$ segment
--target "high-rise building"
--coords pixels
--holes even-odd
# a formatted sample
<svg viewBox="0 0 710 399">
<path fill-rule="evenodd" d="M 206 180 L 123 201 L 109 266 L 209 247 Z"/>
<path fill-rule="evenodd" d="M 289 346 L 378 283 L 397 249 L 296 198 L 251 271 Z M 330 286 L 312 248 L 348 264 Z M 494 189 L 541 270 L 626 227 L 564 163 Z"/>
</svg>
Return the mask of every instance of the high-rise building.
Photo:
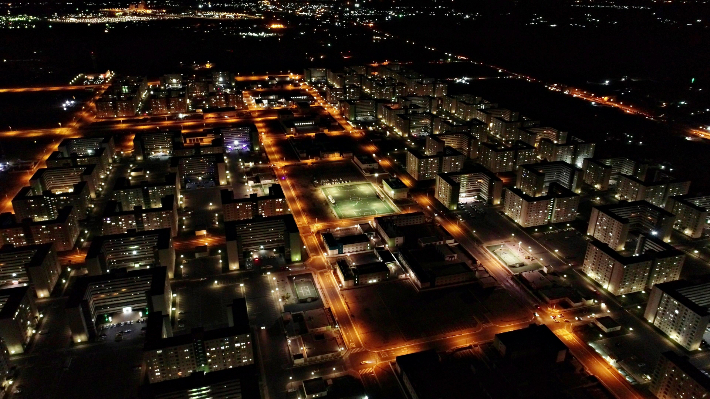
<svg viewBox="0 0 710 399">
<path fill-rule="evenodd" d="M 259 143 L 258 132 L 254 126 L 236 126 L 234 127 L 224 128 L 220 130 L 225 148 L 226 152 L 240 152 L 259 151 Z"/>
<path fill-rule="evenodd" d="M 53 242 L 43 244 L 26 246 L 16 248 L 10 245 L 3 246 L 0 250 L 0 289 L 29 285 L 32 292 L 36 297 L 42 298 L 49 297 L 55 286 L 61 272 L 61 268 Z"/>
<path fill-rule="evenodd" d="M 90 196 L 88 186 L 86 182 L 82 181 L 74 185 L 71 191 L 56 194 L 50 191 L 45 191 L 41 193 L 35 193 L 31 187 L 23 187 L 15 196 L 12 200 L 13 209 L 17 220 L 31 219 L 34 221 L 44 221 L 58 218 L 59 210 L 67 206 L 73 207 L 76 211 L 79 220 L 83 220 L 87 215 L 90 208 L 89 201 Z"/>
<path fill-rule="evenodd" d="M 479 144 L 477 139 L 470 134 L 465 132 L 450 132 L 427 137 L 426 140 L 424 153 L 427 155 L 435 154 L 443 151 L 446 146 L 453 148 L 460 152 L 467 158 L 473 158 L 477 157 Z"/>
<path fill-rule="evenodd" d="M 506 172 L 516 170 L 518 166 L 538 162 L 535 153 L 535 148 L 525 142 L 517 141 L 511 146 L 506 146 L 501 144 L 489 143 L 482 143 L 479 149 L 479 162 L 493 173 Z"/>
<path fill-rule="evenodd" d="M 507 216 L 511 218 L 522 227 L 529 227 L 542 225 L 550 223 L 555 223 L 570 222 L 576 219 L 578 212 L 580 199 L 579 195 L 556 182 L 550 182 L 544 195 L 536 196 L 528 195 L 518 188 L 506 188 L 504 199 L 504 211 Z"/>
<path fill-rule="evenodd" d="M 167 269 L 168 277 L 172 278 L 174 271 L 176 257 L 172 241 L 170 229 L 160 229 L 140 232 L 132 231 L 122 234 L 98 236 L 93 238 L 85 259 L 85 266 L 88 271 L 89 275 L 97 275 L 109 273 L 113 270 L 120 269 L 134 270 L 139 269 L 147 269 L 161 265 Z"/>
<path fill-rule="evenodd" d="M 666 241 L 670 240 L 674 219 L 674 215 L 656 206 L 645 201 L 630 202 L 592 207 L 587 234 L 602 242 L 606 243 L 613 249 L 617 251 L 623 250 L 630 233 L 639 232 L 654 236 Z"/>
<path fill-rule="evenodd" d="M 462 153 L 450 147 L 446 146 L 442 151 L 435 154 L 426 155 L 414 150 L 408 150 L 407 157 L 407 172 L 416 180 L 427 180 L 434 179 L 438 173 L 459 172 L 463 167 L 465 157 Z"/>
<path fill-rule="evenodd" d="M 254 364 L 254 352 L 245 298 L 236 298 L 231 305 L 228 327 L 209 330 L 201 328 L 193 329 L 191 333 L 174 336 L 163 334 L 162 321 L 162 314 L 155 312 L 150 315 L 146 335 L 146 342 L 143 352 L 143 357 L 149 382 L 152 383 L 188 377 L 195 372 L 211 373 Z"/>
<path fill-rule="evenodd" d="M 122 269 L 114 269 L 108 274 L 79 277 L 75 282 L 66 304 L 65 311 L 73 342 L 78 343 L 86 342 L 97 336 L 97 326 L 106 323 L 113 315 L 129 312 L 140 312 L 145 315 L 155 312 L 160 312 L 166 315 L 170 314 L 172 295 L 166 267 L 154 267 L 149 269 L 130 270 Z"/>
<path fill-rule="evenodd" d="M 68 206 L 59 210 L 56 219 L 40 221 L 32 221 L 29 219 L 18 221 L 13 214 L 9 213 L 0 214 L 0 245 L 12 244 L 16 247 L 54 242 L 56 246 L 56 251 L 67 251 L 73 249 L 75 243 L 79 235 L 79 225 L 77 216 L 73 207 Z"/>
<path fill-rule="evenodd" d="M 565 143 L 567 140 L 567 132 L 550 127 L 525 127 L 518 130 L 517 139 L 527 143 L 530 145 L 537 147 L 542 139 L 547 139 L 555 143 Z"/>
<path fill-rule="evenodd" d="M 678 280 L 685 257 L 683 253 L 657 239 L 641 235 L 638 241 L 636 250 L 623 253 L 615 251 L 606 244 L 594 239 L 588 243 L 586 252 L 582 267 L 583 272 L 600 284 L 604 288 L 614 295 L 622 295 L 645 290 L 659 283 Z"/>
<path fill-rule="evenodd" d="M 548 191 L 549 185 L 554 182 L 571 191 L 579 194 L 582 183 L 582 171 L 565 162 L 558 161 L 556 162 L 540 163 L 524 165 L 519 168 L 517 174 L 517 178 L 515 187 L 519 189 L 524 193 L 533 197 L 545 195 Z"/>
<path fill-rule="evenodd" d="M 690 185 L 690 181 L 678 181 L 665 174 L 655 173 L 650 179 L 647 173 L 647 179 L 642 180 L 630 175 L 620 174 L 619 179 L 616 197 L 621 200 L 632 201 L 639 201 L 644 200 L 659 207 L 665 207 L 669 197 L 683 195 L 688 193 Z"/>
<path fill-rule="evenodd" d="M 106 136 L 104 137 L 86 137 L 63 139 L 58 146 L 58 151 L 65 157 L 69 157 L 73 154 L 76 154 L 80 156 L 87 156 L 94 155 L 98 149 L 105 149 L 109 162 L 113 162 L 115 155 L 115 144 L 113 136 Z"/>
<path fill-rule="evenodd" d="M 136 134 L 133 141 L 134 147 L 134 153 L 136 160 L 141 161 L 147 158 L 172 156 L 175 144 L 183 142 L 181 131 L 156 131 L 154 132 L 141 132 Z"/>
<path fill-rule="evenodd" d="M 586 142 L 576 137 L 572 136 L 568 141 L 558 141 L 547 138 L 541 138 L 537 144 L 538 158 L 552 162 L 562 161 L 579 168 L 583 167 L 585 159 L 594 157 L 596 144 Z"/>
<path fill-rule="evenodd" d="M 193 372 L 188 376 L 145 385 L 141 387 L 140 399 L 194 399 L 198 398 L 225 399 L 261 399 L 258 369 L 253 365 L 205 373 L 200 371 Z"/>
<path fill-rule="evenodd" d="M 178 174 L 179 183 L 181 188 L 207 187 L 227 184 L 227 174 L 224 154 L 205 154 L 203 155 L 191 156 L 171 157 L 170 172 Z"/>
<path fill-rule="evenodd" d="M 99 169 L 93 164 L 89 165 L 84 165 L 69 167 L 47 168 L 38 169 L 30 179 L 29 183 L 36 194 L 46 191 L 50 191 L 55 194 L 59 194 L 69 192 L 73 192 L 75 185 L 83 181 L 87 183 L 90 196 L 95 199 L 96 193 L 99 188 Z"/>
<path fill-rule="evenodd" d="M 497 176 L 480 165 L 476 165 L 474 169 L 466 172 L 440 173 L 436 175 L 435 197 L 441 204 L 450 209 L 454 210 L 458 208 L 458 204 L 474 201 L 481 201 L 495 205 L 499 204 L 502 197 L 503 183 Z"/>
<path fill-rule="evenodd" d="M 234 193 L 228 189 L 221 190 L 221 196 L 222 210 L 225 222 L 257 218 L 258 217 L 267 217 L 283 215 L 289 212 L 283 191 L 279 185 L 275 184 L 270 187 L 268 196 L 257 196 L 256 192 L 245 198 L 234 198 Z"/>
<path fill-rule="evenodd" d="M 666 204 L 666 209 L 676 216 L 675 217 L 673 228 L 691 238 L 700 238 L 708 224 L 710 216 L 710 196 L 693 197 L 687 196 L 670 196 Z"/>
<path fill-rule="evenodd" d="M 138 206 L 127 210 L 123 210 L 121 205 L 115 201 L 108 201 L 104 210 L 101 220 L 102 235 L 112 235 L 124 233 L 130 230 L 145 231 L 169 228 L 173 237 L 177 236 L 178 232 L 178 220 L 176 199 L 173 195 L 169 195 L 161 199 L 161 206 L 156 208 L 145 208 Z"/>
<path fill-rule="evenodd" d="M 710 393 L 710 377 L 705 373 L 690 363 L 688 357 L 678 355 L 671 351 L 662 353 L 660 358 L 654 370 L 649 389 L 658 399 L 701 398 L 707 397 Z"/>
<path fill-rule="evenodd" d="M 590 157 L 586 157 L 583 161 L 581 167 L 584 171 L 584 181 L 599 191 L 605 191 L 609 189 L 610 185 L 615 185 L 621 174 L 632 176 L 638 179 L 645 179 L 648 167 L 648 165 L 624 157 L 601 159 L 594 159 Z"/>
<path fill-rule="evenodd" d="M 298 228 L 292 214 L 266 217 L 227 222 L 225 224 L 227 253 L 230 270 L 236 270 L 244 267 L 247 261 L 251 262 L 259 258 L 266 256 L 282 255 L 287 262 L 299 262 L 302 258 L 302 250 L 303 246 Z"/>
<path fill-rule="evenodd" d="M 168 173 L 163 181 L 144 181 L 134 184 L 128 179 L 119 177 L 114 185 L 112 193 L 111 200 L 116 201 L 121 207 L 121 209 L 128 210 L 138 207 L 147 208 L 157 208 L 162 206 L 163 197 L 174 196 L 177 200 L 181 197 L 177 177 L 177 173 Z"/>
<path fill-rule="evenodd" d="M 65 156 L 62 152 L 58 151 L 52 152 L 46 160 L 46 164 L 48 168 L 75 167 L 85 165 L 96 165 L 100 177 L 103 177 L 108 174 L 110 166 L 110 161 L 107 150 L 103 148 L 99 148 L 90 152 L 89 154 L 81 155 L 75 153 Z"/>
<path fill-rule="evenodd" d="M 39 319 L 39 313 L 36 307 L 30 288 L 27 286 L 20 286 L 22 287 L 8 288 L 0 290 L 0 338 L 5 344 L 10 354 L 16 354 L 23 353 L 33 334 L 33 331 Z"/>
<path fill-rule="evenodd" d="M 710 319 L 710 280 L 706 277 L 697 281 L 678 280 L 658 284 L 653 287 L 644 314 L 644 318 L 662 331 L 669 337 L 687 350 L 692 351 L 699 348 Z"/>
</svg>

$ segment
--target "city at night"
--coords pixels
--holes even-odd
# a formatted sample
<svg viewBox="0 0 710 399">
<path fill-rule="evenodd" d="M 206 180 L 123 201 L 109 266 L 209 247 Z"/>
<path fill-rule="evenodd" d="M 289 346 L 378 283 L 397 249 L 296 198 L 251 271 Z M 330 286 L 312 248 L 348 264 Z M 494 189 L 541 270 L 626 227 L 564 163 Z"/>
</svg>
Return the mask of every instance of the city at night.
<svg viewBox="0 0 710 399">
<path fill-rule="evenodd" d="M 24 0 L 0 3 L 0 399 L 710 399 L 710 3 L 703 0 L 84 0 L 71 2 Z"/>
</svg>

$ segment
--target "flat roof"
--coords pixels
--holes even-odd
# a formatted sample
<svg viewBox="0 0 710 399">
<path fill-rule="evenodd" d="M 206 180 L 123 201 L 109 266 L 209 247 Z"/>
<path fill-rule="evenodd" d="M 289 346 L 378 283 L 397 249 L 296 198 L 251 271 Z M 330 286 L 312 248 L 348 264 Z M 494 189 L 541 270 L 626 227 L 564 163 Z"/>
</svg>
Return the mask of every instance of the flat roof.
<svg viewBox="0 0 710 399">
<path fill-rule="evenodd" d="M 238 390 L 239 394 L 242 399 L 261 399 L 259 385 L 258 370 L 256 365 L 251 364 L 246 366 L 241 366 L 207 373 L 201 372 L 194 372 L 187 376 L 182 378 L 178 378 L 145 385 L 141 388 L 140 399 L 155 399 L 163 397 L 166 395 L 178 395 L 178 393 L 196 390 L 201 390 L 208 387 L 215 386 L 234 385 L 238 384 Z"/>
<path fill-rule="evenodd" d="M 115 240 L 119 240 L 142 237 L 145 236 L 158 236 L 156 247 L 159 249 L 168 249 L 171 245 L 171 231 L 168 227 L 163 229 L 160 229 L 144 231 L 140 231 L 130 230 L 126 233 L 120 234 L 97 236 L 93 238 L 90 246 L 87 252 L 86 259 L 98 257 L 102 250 L 104 243 Z"/>
<path fill-rule="evenodd" d="M 311 395 L 321 393 L 327 391 L 328 386 L 325 380 L 320 377 L 311 379 L 302 381 L 302 382 L 306 395 Z"/>
<path fill-rule="evenodd" d="M 549 329 L 547 325 L 543 324 L 541 325 L 531 325 L 525 328 L 497 334 L 494 336 L 508 349 L 514 351 L 524 349 L 532 345 L 537 346 L 543 346 L 549 349 L 557 351 L 567 349 L 566 345 Z"/>
<path fill-rule="evenodd" d="M 392 189 L 406 189 L 407 187 L 400 179 L 395 177 L 390 178 L 382 180 Z"/>
<path fill-rule="evenodd" d="M 111 269 L 111 273 L 92 276 L 83 276 L 78 278 L 74 284 L 66 304 L 66 308 L 71 308 L 79 306 L 81 302 L 84 298 L 90 284 L 105 282 L 109 282 L 115 279 L 122 279 L 140 276 L 151 275 L 152 277 L 150 287 L 146 291 L 153 295 L 159 295 L 164 293 L 167 276 L 167 267 L 160 266 L 147 269 L 129 270 L 125 268 L 115 269 Z"/>
<path fill-rule="evenodd" d="M 388 268 L 384 262 L 374 262 L 372 263 L 362 264 L 353 267 L 353 273 L 358 276 L 363 275 L 374 273 L 385 272 L 389 272 Z"/>
<path fill-rule="evenodd" d="M 611 317 L 609 316 L 602 316 L 604 317 L 599 317 L 594 320 L 603 326 L 608 329 L 613 328 L 619 327 L 622 326 Z"/>
<path fill-rule="evenodd" d="M 688 357 L 679 355 L 671 351 L 662 353 L 662 355 L 686 374 L 697 383 L 702 386 L 705 390 L 710 391 L 710 377 L 689 362 Z"/>
<path fill-rule="evenodd" d="M 1 289 L 0 292 L 0 319 L 11 319 L 15 317 L 17 310 L 25 296 L 28 294 L 29 286 L 20 286 L 20 287 Z"/>
</svg>

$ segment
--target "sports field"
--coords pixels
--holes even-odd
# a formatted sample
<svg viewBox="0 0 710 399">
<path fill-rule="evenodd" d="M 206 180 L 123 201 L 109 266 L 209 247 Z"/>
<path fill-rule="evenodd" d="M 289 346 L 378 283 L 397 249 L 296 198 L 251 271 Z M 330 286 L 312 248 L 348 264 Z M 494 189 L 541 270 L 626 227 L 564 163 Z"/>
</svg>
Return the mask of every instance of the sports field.
<svg viewBox="0 0 710 399">
<path fill-rule="evenodd" d="M 495 245 L 487 248 L 492 252 L 502 261 L 509 267 L 519 266 L 525 263 L 517 255 L 504 245 Z"/>
<path fill-rule="evenodd" d="M 298 279 L 294 281 L 296 293 L 299 301 L 304 302 L 309 302 L 314 300 L 318 298 L 319 296 L 316 290 L 316 288 L 312 281 L 308 279 Z"/>
<path fill-rule="evenodd" d="M 347 218 L 353 218 L 363 216 L 388 214 L 394 212 L 391 206 L 379 199 L 374 188 L 371 183 L 359 183 L 355 184 L 327 187 L 322 188 L 323 192 L 338 218 L 342 219 Z"/>
</svg>

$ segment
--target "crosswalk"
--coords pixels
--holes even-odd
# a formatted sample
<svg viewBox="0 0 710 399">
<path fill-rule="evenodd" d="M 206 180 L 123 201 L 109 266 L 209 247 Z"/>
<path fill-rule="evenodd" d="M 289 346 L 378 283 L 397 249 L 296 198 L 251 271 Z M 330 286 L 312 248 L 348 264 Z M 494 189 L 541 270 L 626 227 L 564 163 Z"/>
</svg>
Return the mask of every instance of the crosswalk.
<svg viewBox="0 0 710 399">
<path fill-rule="evenodd" d="M 362 376 L 363 375 L 370 374 L 374 374 L 374 367 L 369 367 L 362 369 L 358 370 L 358 374 Z"/>
</svg>

